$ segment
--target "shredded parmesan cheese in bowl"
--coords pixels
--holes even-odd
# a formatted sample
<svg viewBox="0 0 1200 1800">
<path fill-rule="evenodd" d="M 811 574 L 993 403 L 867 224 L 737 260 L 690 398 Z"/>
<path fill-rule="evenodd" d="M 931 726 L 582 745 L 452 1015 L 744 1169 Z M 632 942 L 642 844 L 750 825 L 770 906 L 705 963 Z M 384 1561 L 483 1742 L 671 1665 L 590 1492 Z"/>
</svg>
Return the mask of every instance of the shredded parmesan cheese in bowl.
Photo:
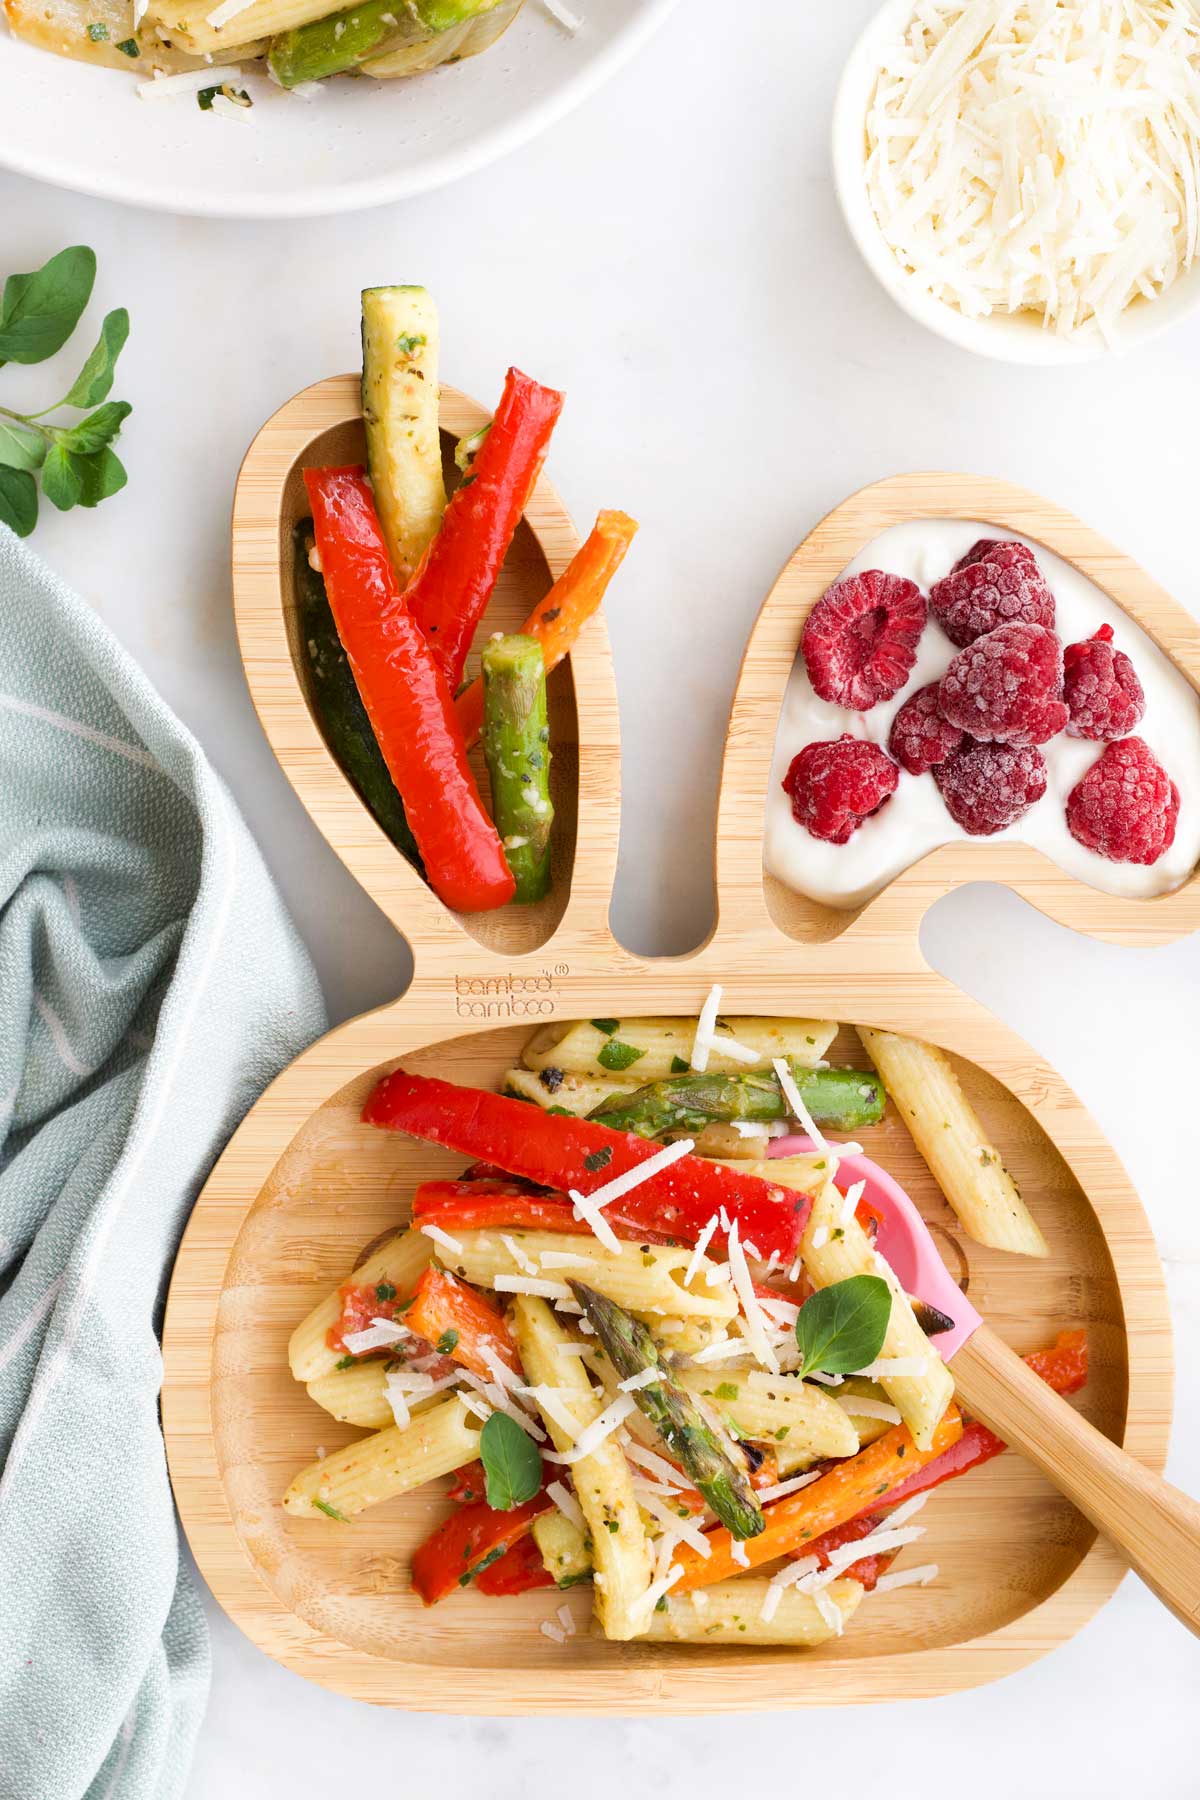
<svg viewBox="0 0 1200 1800">
<path fill-rule="evenodd" d="M 1192 0 L 920 0 L 889 0 L 853 50 L 839 93 L 834 122 L 834 165 L 839 198 L 857 245 L 884 287 L 912 317 L 964 347 L 1008 361 L 1047 364 L 1086 360 L 1155 333 L 1200 300 L 1200 12 Z"/>
</svg>

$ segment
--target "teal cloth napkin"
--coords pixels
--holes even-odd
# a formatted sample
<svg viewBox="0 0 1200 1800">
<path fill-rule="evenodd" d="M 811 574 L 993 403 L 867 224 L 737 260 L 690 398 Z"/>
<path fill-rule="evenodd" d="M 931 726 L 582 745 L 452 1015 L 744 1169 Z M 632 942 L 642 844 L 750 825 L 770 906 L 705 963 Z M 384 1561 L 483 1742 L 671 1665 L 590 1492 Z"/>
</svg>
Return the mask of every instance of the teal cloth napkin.
<svg viewBox="0 0 1200 1800">
<path fill-rule="evenodd" d="M 158 1418 L 161 1316 L 171 1264 L 193 1199 L 217 1152 L 256 1095 L 323 1027 L 323 1008 L 314 973 L 246 828 L 204 754 L 92 612 L 0 525 L 0 1800 L 168 1800 L 181 1793 L 208 1686 L 208 1650 L 203 1612 L 180 1549 Z"/>
</svg>

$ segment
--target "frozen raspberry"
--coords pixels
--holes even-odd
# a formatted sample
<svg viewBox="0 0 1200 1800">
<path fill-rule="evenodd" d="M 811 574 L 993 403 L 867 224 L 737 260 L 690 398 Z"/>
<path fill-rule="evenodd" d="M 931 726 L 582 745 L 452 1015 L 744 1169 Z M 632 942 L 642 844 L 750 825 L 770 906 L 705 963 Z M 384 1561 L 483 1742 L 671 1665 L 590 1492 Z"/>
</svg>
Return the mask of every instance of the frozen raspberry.
<svg viewBox="0 0 1200 1800">
<path fill-rule="evenodd" d="M 927 618 L 927 602 L 915 584 L 907 579 L 874 570 L 837 581 L 812 608 L 803 631 L 802 649 L 813 689 L 822 700 L 862 712 L 893 697 L 905 684 L 915 662 L 917 646 Z"/>
<path fill-rule="evenodd" d="M 1001 626 L 961 650 L 948 667 L 939 687 L 939 705 L 946 720 L 978 739 L 1028 745 L 1043 743 L 1064 729 L 1069 713 L 1062 699 L 1063 655 L 1060 639 L 1051 631 L 1033 623 Z"/>
<path fill-rule="evenodd" d="M 1109 860 L 1144 865 L 1154 864 L 1174 841 L 1180 803 L 1179 790 L 1144 741 L 1136 736 L 1110 743 L 1069 795 L 1066 808 L 1067 826 L 1076 841 Z"/>
<path fill-rule="evenodd" d="M 968 737 L 962 748 L 933 769 L 934 780 L 953 819 L 968 835 L 989 836 L 1015 823 L 1044 795 L 1047 785 L 1047 766 L 1041 751 L 1037 747 L 975 742 Z"/>
<path fill-rule="evenodd" d="M 1067 646 L 1064 653 L 1064 696 L 1070 715 L 1066 728 L 1068 735 L 1088 739 L 1117 740 L 1133 732 L 1145 714 L 1144 691 L 1129 656 L 1113 647 L 1113 628 L 1105 623 L 1090 639 Z"/>
<path fill-rule="evenodd" d="M 929 602 L 932 613 L 953 643 L 961 648 L 1006 623 L 1030 623 L 1052 630 L 1055 623 L 1055 602 L 1031 551 L 1020 543 L 981 539 L 943 580 L 931 587 Z"/>
<path fill-rule="evenodd" d="M 839 740 L 810 743 L 794 758 L 782 785 L 791 799 L 794 819 L 815 837 L 844 845 L 863 821 L 887 803 L 896 788 L 899 776 L 897 766 L 878 744 L 846 735 Z"/>
<path fill-rule="evenodd" d="M 888 746 L 891 754 L 904 770 L 915 775 L 922 774 L 941 762 L 962 744 L 964 733 L 942 717 L 938 703 L 938 683 L 934 682 L 917 691 L 900 708 L 893 722 Z"/>
</svg>

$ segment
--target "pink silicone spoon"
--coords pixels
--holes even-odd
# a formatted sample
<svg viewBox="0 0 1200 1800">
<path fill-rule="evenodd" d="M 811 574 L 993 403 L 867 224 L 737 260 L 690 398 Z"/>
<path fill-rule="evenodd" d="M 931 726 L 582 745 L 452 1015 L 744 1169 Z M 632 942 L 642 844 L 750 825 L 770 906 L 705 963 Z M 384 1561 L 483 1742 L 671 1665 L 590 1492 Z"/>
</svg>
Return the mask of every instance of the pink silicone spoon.
<svg viewBox="0 0 1200 1800">
<path fill-rule="evenodd" d="M 957 1392 L 966 1410 L 1033 1461 L 1068 1499 L 1118 1548 L 1128 1564 L 1187 1627 L 1200 1636 L 1200 1505 L 1134 1460 L 1051 1390 L 987 1325 L 951 1277 L 915 1204 L 894 1178 L 865 1155 L 853 1154 L 840 1161 L 835 1179 L 842 1192 L 861 1179 L 865 1184 L 864 1197 L 883 1219 L 877 1246 L 908 1293 L 928 1302 L 954 1321 L 953 1328 L 933 1340 L 944 1360 L 952 1365 Z M 806 1136 L 774 1139 L 768 1153 L 774 1157 L 809 1153 L 814 1145 Z"/>
</svg>

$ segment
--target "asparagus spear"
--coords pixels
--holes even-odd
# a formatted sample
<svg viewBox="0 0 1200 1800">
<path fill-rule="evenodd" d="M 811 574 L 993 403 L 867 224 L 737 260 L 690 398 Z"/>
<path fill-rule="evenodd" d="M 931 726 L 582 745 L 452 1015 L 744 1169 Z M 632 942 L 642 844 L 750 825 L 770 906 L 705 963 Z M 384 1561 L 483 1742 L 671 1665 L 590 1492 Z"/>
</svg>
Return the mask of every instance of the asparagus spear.
<svg viewBox="0 0 1200 1800">
<path fill-rule="evenodd" d="M 763 1517 L 745 1471 L 739 1468 L 692 1398 L 663 1371 L 659 1379 L 634 1391 L 633 1398 L 720 1520 L 739 1540 L 755 1536 L 764 1529 Z M 626 1311 L 581 1282 L 571 1280 L 572 1291 L 594 1327 L 608 1357 L 623 1381 L 649 1368 L 661 1368 L 658 1350 L 648 1329 Z"/>
<path fill-rule="evenodd" d="M 549 737 L 544 656 L 540 643 L 532 636 L 516 635 L 491 639 L 481 653 L 484 690 L 483 746 L 491 783 L 493 814 L 516 885 L 515 902 L 528 903 L 543 899 L 550 884 L 550 834 L 555 812 L 549 796 Z"/>
<path fill-rule="evenodd" d="M 697 1132 L 710 1122 L 740 1120 L 770 1123 L 788 1118 L 788 1109 L 777 1077 L 771 1072 L 739 1074 L 686 1074 L 650 1083 L 628 1096 L 616 1094 L 602 1101 L 589 1116 L 607 1126 L 653 1138 L 669 1131 Z M 886 1105 L 886 1093 L 875 1073 L 849 1069 L 811 1069 L 793 1061 L 791 1073 L 815 1122 L 851 1132 L 879 1121 Z"/>
<path fill-rule="evenodd" d="M 421 858 L 406 817 L 403 802 L 383 758 L 334 622 L 322 576 L 310 566 L 309 555 L 313 541 L 312 520 L 304 519 L 294 532 L 294 581 L 300 632 L 310 674 L 313 711 L 331 750 L 382 829 L 401 852 L 420 871 Z"/>
<path fill-rule="evenodd" d="M 421 44 L 492 10 L 500 0 L 368 0 L 280 34 L 271 43 L 267 58 L 274 77 L 286 88 L 353 69 L 370 57 Z"/>
</svg>

